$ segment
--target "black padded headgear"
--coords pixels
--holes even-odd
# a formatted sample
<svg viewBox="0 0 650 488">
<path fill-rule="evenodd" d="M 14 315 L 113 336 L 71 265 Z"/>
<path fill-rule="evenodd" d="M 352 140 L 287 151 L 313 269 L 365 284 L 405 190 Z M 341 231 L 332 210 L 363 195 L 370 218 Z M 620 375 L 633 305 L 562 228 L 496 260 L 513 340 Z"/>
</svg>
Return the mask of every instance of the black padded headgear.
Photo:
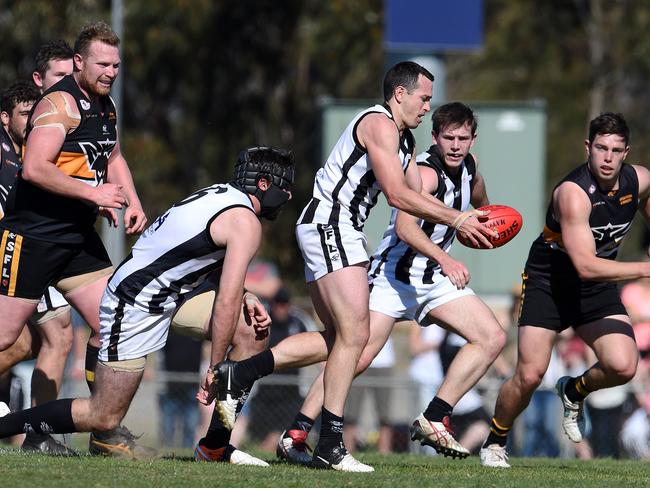
<svg viewBox="0 0 650 488">
<path fill-rule="evenodd" d="M 289 195 L 285 192 L 291 192 L 294 176 L 293 156 L 291 152 L 270 147 L 262 146 L 256 146 L 245 150 L 240 153 L 235 168 L 234 185 L 254 196 L 260 201 L 261 209 L 260 215 L 271 220 L 275 219 L 283 205 L 289 200 Z M 272 183 L 268 190 L 262 191 L 258 186 L 258 182 L 263 178 Z M 253 156 L 262 151 L 266 152 L 270 156 L 268 160 L 260 160 Z M 286 162 L 282 165 L 278 160 Z"/>
<path fill-rule="evenodd" d="M 234 182 L 236 185 L 250 194 L 258 196 L 259 189 L 257 186 L 259 179 L 263 177 L 269 180 L 272 184 L 277 186 L 283 190 L 290 191 L 294 178 L 294 167 L 259 161 L 255 162 L 251 160 L 251 155 L 259 151 L 267 151 L 275 154 L 281 158 L 293 160 L 292 152 L 264 146 L 257 146 L 241 151 L 239 155 L 235 170 Z"/>
</svg>

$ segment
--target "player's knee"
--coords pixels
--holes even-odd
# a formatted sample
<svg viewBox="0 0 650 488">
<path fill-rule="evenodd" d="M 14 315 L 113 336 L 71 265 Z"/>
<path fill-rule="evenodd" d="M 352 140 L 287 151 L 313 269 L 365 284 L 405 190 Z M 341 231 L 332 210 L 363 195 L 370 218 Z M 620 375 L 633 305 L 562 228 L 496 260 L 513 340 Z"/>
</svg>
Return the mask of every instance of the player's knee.
<svg viewBox="0 0 650 488">
<path fill-rule="evenodd" d="M 342 336 L 343 341 L 347 347 L 352 348 L 358 350 L 363 350 L 366 346 L 368 342 L 369 338 L 369 330 L 360 328 L 358 330 L 354 330 L 352 333 L 344 334 Z"/>
<path fill-rule="evenodd" d="M 489 337 L 486 344 L 486 348 L 491 360 L 494 361 L 497 357 L 503 350 L 506 344 L 507 336 L 504 330 L 499 326 L 496 328 L 494 328 Z"/>
<path fill-rule="evenodd" d="M 535 390 L 541 383 L 545 373 L 545 371 L 535 368 L 520 368 L 517 372 L 516 376 L 519 384 L 523 391 L 528 391 Z"/>
<path fill-rule="evenodd" d="M 17 341 L 17 338 L 3 333 L 0 337 L 0 352 L 7 350 L 16 343 L 16 353 L 26 352 L 26 347 L 24 347 L 20 341 Z"/>
<path fill-rule="evenodd" d="M 604 364 L 600 363 L 605 370 L 610 378 L 617 380 L 617 384 L 624 384 L 632 380 L 636 373 L 637 367 L 637 359 L 621 357 L 616 360 Z"/>
<path fill-rule="evenodd" d="M 48 348 L 54 350 L 58 354 L 67 357 L 68 353 L 71 351 L 73 342 L 73 333 L 71 328 L 67 327 L 62 329 L 55 334 L 46 341 L 44 341 L 44 347 L 47 345 Z"/>
<path fill-rule="evenodd" d="M 72 349 L 73 344 L 74 340 L 74 336 L 72 328 L 68 327 L 62 331 L 60 343 L 59 345 L 62 352 L 66 357 Z"/>
</svg>

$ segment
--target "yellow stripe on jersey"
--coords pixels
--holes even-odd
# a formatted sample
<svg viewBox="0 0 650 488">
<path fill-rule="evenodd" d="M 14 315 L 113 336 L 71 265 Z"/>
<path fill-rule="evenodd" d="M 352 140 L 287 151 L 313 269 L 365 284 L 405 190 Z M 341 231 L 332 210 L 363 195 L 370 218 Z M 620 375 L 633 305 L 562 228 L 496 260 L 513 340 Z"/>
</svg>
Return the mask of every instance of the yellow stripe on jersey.
<svg viewBox="0 0 650 488">
<path fill-rule="evenodd" d="M 12 260 L 8 292 L 8 296 L 14 296 L 15 292 L 17 277 L 19 263 L 23 237 L 20 235 L 16 235 L 13 256 Z"/>
<path fill-rule="evenodd" d="M 61 151 L 56 161 L 56 166 L 65 174 L 72 177 L 91 180 L 95 180 L 96 176 L 96 172 L 89 169 L 86 155 L 78 153 L 68 152 Z"/>
</svg>

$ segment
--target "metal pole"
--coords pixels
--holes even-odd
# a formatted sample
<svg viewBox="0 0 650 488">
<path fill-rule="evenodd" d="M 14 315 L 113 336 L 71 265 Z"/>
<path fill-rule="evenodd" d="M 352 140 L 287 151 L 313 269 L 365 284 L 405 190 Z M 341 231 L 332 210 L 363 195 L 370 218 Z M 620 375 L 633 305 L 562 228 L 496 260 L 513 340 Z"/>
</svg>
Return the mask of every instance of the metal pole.
<svg viewBox="0 0 650 488">
<path fill-rule="evenodd" d="M 125 238 L 123 218 L 124 216 L 124 210 L 118 210 L 118 217 L 119 225 L 117 229 L 111 228 L 105 219 L 102 219 L 102 238 L 108 253 L 114 265 L 120 264 L 125 255 Z M 121 41 L 122 46 L 124 42 L 123 29 L 123 0 L 111 0 L 111 23 L 113 29 Z M 123 73 L 116 78 L 111 91 L 111 95 L 117 108 L 117 127 L 118 137 L 121 141 L 122 87 Z M 124 50 L 120 47 L 121 55 Z"/>
</svg>

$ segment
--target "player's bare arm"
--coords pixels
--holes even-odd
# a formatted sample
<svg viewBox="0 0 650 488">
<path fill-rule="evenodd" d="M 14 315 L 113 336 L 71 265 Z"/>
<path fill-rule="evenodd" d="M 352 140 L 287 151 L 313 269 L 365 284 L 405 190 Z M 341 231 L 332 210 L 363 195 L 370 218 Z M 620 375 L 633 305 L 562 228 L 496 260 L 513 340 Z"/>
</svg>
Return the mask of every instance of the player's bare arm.
<svg viewBox="0 0 650 488">
<path fill-rule="evenodd" d="M 562 235 L 562 242 L 581 280 L 616 281 L 635 279 L 650 276 L 650 262 L 620 262 L 596 257 L 596 244 L 588 222 L 591 211 L 591 202 L 582 189 L 573 182 L 565 182 L 556 189 L 553 195 L 554 209 L 560 223 Z"/>
<path fill-rule="evenodd" d="M 439 263 L 443 272 L 458 289 L 463 289 L 470 280 L 470 273 L 463 263 L 454 259 L 430 239 L 422 230 L 419 219 L 403 211 L 398 211 L 396 220 L 395 229 L 399 238 L 419 253 Z M 428 195 L 436 191 L 438 184 L 438 177 L 436 172 L 430 168 L 422 166 L 418 168 L 422 183 L 422 193 Z M 435 200 L 443 205 L 439 200 L 432 198 L 427 200 Z"/>
<path fill-rule="evenodd" d="M 107 182 L 120 186 L 127 200 L 127 206 L 124 217 L 125 230 L 127 234 L 132 234 L 139 233 L 143 231 L 147 222 L 147 219 L 136 191 L 131 172 L 126 161 L 121 152 L 119 138 L 108 160 Z"/>
<path fill-rule="evenodd" d="M 84 200 L 108 208 L 119 208 L 126 203 L 126 198 L 118 185 L 103 185 L 97 188 L 92 187 L 63 173 L 55 164 L 61 150 L 66 134 L 73 131 L 79 125 L 80 115 L 75 102 L 71 95 L 63 92 L 54 92 L 45 96 L 37 105 L 32 120 L 33 128 L 26 142 L 25 153 L 22 170 L 22 178 L 29 182 L 50 192 L 66 197 Z"/>
<path fill-rule="evenodd" d="M 210 228 L 210 233 L 214 243 L 218 246 L 225 246 L 226 250 L 217 295 L 215 299 L 209 325 L 212 339 L 211 344 L 211 366 L 215 365 L 224 360 L 228 348 L 231 344 L 240 315 L 244 292 L 244 281 L 248 266 L 258 250 L 261 242 L 261 225 L 256 215 L 246 208 L 234 208 L 225 212 L 214 220 Z M 212 368 L 210 367 L 201 385 L 201 389 L 196 397 L 199 402 L 208 405 L 212 403 L 215 393 Z"/>
<path fill-rule="evenodd" d="M 248 209 L 242 208 L 234 208 L 225 212 L 215 220 L 211 226 L 211 235 L 216 245 L 227 246 L 217 296 L 215 300 L 210 326 L 212 330 L 212 343 L 211 364 L 216 364 L 224 360 L 227 349 L 231 343 L 232 339 L 240 314 L 243 295 L 245 275 L 250 262 L 258 250 L 261 242 L 261 225 L 256 215 Z"/>
</svg>

